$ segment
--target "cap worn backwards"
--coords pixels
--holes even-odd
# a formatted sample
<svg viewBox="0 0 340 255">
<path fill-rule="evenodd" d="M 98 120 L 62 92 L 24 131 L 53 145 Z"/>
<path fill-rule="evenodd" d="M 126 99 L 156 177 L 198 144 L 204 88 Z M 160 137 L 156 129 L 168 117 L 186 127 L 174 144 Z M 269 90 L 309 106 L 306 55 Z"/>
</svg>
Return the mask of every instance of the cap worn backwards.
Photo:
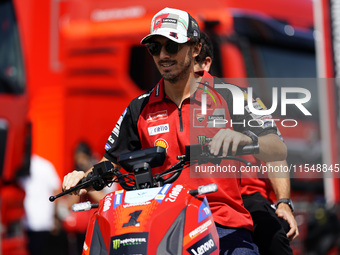
<svg viewBox="0 0 340 255">
<path fill-rule="evenodd" d="M 195 19 L 188 13 L 184 11 L 176 9 L 169 8 L 165 8 L 158 12 L 153 18 L 151 22 L 150 34 L 145 37 L 141 40 L 141 44 L 145 44 L 149 42 L 150 38 L 156 35 L 164 36 L 178 43 L 185 43 L 192 38 L 200 38 L 200 32 L 199 27 Z"/>
</svg>

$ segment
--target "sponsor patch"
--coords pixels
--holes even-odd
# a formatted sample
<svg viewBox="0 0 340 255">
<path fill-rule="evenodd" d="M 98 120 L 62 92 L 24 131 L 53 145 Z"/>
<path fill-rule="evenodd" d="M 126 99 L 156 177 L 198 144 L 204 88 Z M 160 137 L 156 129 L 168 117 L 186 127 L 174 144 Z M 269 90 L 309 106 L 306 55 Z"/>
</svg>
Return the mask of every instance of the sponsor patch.
<svg viewBox="0 0 340 255">
<path fill-rule="evenodd" d="M 167 141 L 165 139 L 161 138 L 160 138 L 156 140 L 154 144 L 154 146 L 159 146 L 165 148 L 167 150 L 169 146 Z"/>
<path fill-rule="evenodd" d="M 164 133 L 168 133 L 169 131 L 169 124 L 162 124 L 164 125 L 160 125 L 151 127 L 148 128 L 148 132 L 150 136 L 151 136 Z"/>
<path fill-rule="evenodd" d="M 205 255 L 210 254 L 217 249 L 217 246 L 213 239 L 212 235 L 209 233 L 208 235 L 204 237 L 187 249 L 188 252 L 192 255 Z"/>
<path fill-rule="evenodd" d="M 174 37 L 176 39 L 178 39 L 177 33 L 173 32 L 170 32 L 169 36 Z"/>
<path fill-rule="evenodd" d="M 224 120 L 225 120 L 225 109 L 223 108 L 216 108 L 215 110 L 214 108 L 213 114 L 208 114 L 207 118 L 208 122 L 208 123 L 207 127 L 222 128 L 226 128 L 226 124 Z"/>
<path fill-rule="evenodd" d="M 179 185 L 174 186 L 171 191 L 168 198 L 165 199 L 165 202 L 175 202 L 178 196 L 182 190 L 183 188 L 183 186 L 178 184 Z"/>
<path fill-rule="evenodd" d="M 160 84 L 159 82 L 156 87 L 155 96 L 156 97 L 158 97 L 159 96 Z"/>
<path fill-rule="evenodd" d="M 124 192 L 123 190 L 119 190 L 115 192 L 114 203 L 114 208 L 115 208 L 121 204 L 122 202 L 123 191 Z"/>
<path fill-rule="evenodd" d="M 107 143 L 106 143 L 105 148 L 106 152 L 107 151 L 112 147 Z"/>
<path fill-rule="evenodd" d="M 207 126 L 206 116 L 214 114 L 213 109 L 207 109 L 207 114 L 202 114 L 201 108 L 194 108 L 193 111 L 192 122 L 193 127 L 204 128 Z"/>
<path fill-rule="evenodd" d="M 145 206 L 151 204 L 150 200 L 149 202 L 145 202 L 132 204 L 123 204 L 123 208 L 125 208 L 137 206 Z"/>
<path fill-rule="evenodd" d="M 265 128 L 269 127 L 270 128 L 277 127 L 275 122 L 273 121 L 268 121 L 264 123 L 262 127 Z M 279 132 L 280 134 L 280 132 L 279 131 L 277 132 L 280 137 Z"/>
<path fill-rule="evenodd" d="M 262 109 L 267 109 L 267 108 L 260 98 L 257 98 L 256 101 L 260 106 Z"/>
<path fill-rule="evenodd" d="M 111 135 L 110 135 L 108 139 L 108 141 L 112 144 L 113 144 L 115 140 L 113 139 Z"/>
<path fill-rule="evenodd" d="M 173 184 L 167 184 L 163 186 L 161 190 L 158 194 L 155 199 L 157 202 L 161 203 L 165 197 L 165 196 L 169 190 L 172 185 Z"/>
<path fill-rule="evenodd" d="M 193 239 L 205 231 L 213 224 L 211 219 L 210 219 L 204 223 L 189 233 L 189 237 L 192 239 Z"/>
<path fill-rule="evenodd" d="M 198 122 L 202 123 L 203 122 L 205 118 L 205 114 L 200 114 L 199 112 L 196 116 L 196 117 L 198 121 Z"/>
<path fill-rule="evenodd" d="M 177 22 L 177 20 L 172 18 L 163 18 L 162 21 L 164 23 L 169 23 L 176 24 Z"/>
<path fill-rule="evenodd" d="M 115 127 L 114 128 L 112 132 L 116 137 L 118 137 L 120 132 L 120 127 L 123 120 L 127 112 L 127 107 L 124 112 L 122 114 L 117 122 Z"/>
<path fill-rule="evenodd" d="M 199 135 L 197 136 L 198 142 L 199 144 L 204 145 L 211 142 L 212 138 L 210 137 L 208 137 L 204 135 Z"/>
<path fill-rule="evenodd" d="M 200 222 L 207 218 L 207 217 L 212 214 L 211 213 L 210 209 L 208 205 L 207 199 L 205 197 L 202 203 L 199 208 L 198 222 Z"/>
<path fill-rule="evenodd" d="M 163 110 L 165 111 L 159 111 L 155 113 L 151 113 L 147 114 L 147 122 L 154 122 L 159 120 L 163 120 L 168 118 L 168 114 L 167 110 Z"/>
<path fill-rule="evenodd" d="M 254 109 L 259 110 L 265 110 L 267 109 L 263 102 L 258 98 L 257 97 L 256 101 L 252 101 L 252 105 Z M 250 110 L 248 105 L 245 106 L 246 111 L 250 113 L 252 111 Z"/>
<path fill-rule="evenodd" d="M 225 118 L 225 116 L 223 115 L 208 115 L 207 117 L 208 121 L 220 120 L 224 120 Z"/>
<path fill-rule="evenodd" d="M 250 116 L 254 119 L 265 121 L 265 120 L 272 119 L 272 116 L 270 115 L 258 115 L 251 113 Z"/>
<path fill-rule="evenodd" d="M 103 211 L 104 212 L 109 210 L 111 206 L 112 202 L 112 197 L 113 193 L 108 194 L 106 197 L 105 196 Z"/>
<path fill-rule="evenodd" d="M 119 254 L 132 254 L 145 255 L 147 254 L 148 238 L 148 233 L 146 232 L 139 232 L 141 233 L 135 232 L 137 233 L 129 233 L 116 236 L 115 236 L 111 238 L 110 251 L 110 255 Z"/>
</svg>

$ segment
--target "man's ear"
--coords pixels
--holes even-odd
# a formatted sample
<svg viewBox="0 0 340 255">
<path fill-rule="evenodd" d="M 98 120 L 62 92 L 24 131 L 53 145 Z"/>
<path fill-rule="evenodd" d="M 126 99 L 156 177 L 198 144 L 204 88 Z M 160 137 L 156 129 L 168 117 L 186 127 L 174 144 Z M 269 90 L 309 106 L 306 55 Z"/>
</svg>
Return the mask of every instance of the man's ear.
<svg viewBox="0 0 340 255">
<path fill-rule="evenodd" d="M 207 56 L 203 62 L 203 69 L 208 72 L 209 72 L 212 64 L 212 60 L 211 57 Z"/>
<path fill-rule="evenodd" d="M 193 57 L 194 57 L 198 56 L 200 52 L 202 47 L 202 43 L 200 43 L 195 45 L 194 44 L 193 51 Z"/>
</svg>

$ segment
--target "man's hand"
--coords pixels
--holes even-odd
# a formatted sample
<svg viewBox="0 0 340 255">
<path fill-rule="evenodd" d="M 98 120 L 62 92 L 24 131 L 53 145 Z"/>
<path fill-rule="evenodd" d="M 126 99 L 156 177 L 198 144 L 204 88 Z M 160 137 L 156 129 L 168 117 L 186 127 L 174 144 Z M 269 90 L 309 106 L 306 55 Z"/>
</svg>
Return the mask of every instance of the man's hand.
<svg viewBox="0 0 340 255">
<path fill-rule="evenodd" d="M 222 155 L 223 157 L 227 156 L 229 148 L 231 145 L 232 151 L 232 155 L 235 155 L 238 147 L 240 145 L 245 145 L 250 144 L 252 143 L 252 139 L 248 136 L 239 132 L 229 129 L 220 129 L 213 138 L 211 142 L 209 143 L 210 147 L 210 154 L 211 152 L 215 156 L 219 154 L 220 149 L 223 145 Z"/>
<path fill-rule="evenodd" d="M 69 190 L 71 188 L 75 186 L 79 183 L 79 181 L 85 177 L 85 173 L 83 171 L 79 171 L 75 170 L 74 171 L 66 175 L 64 178 L 62 186 L 63 191 Z M 87 193 L 87 190 L 85 189 L 80 189 L 82 190 L 72 192 L 71 194 L 76 195 L 83 195 Z"/>
<path fill-rule="evenodd" d="M 290 229 L 287 234 L 287 236 L 290 241 L 294 240 L 298 235 L 299 237 L 299 231 L 293 214 L 290 207 L 286 204 L 284 203 L 280 203 L 278 206 L 278 207 L 275 212 L 276 213 L 278 217 L 282 218 L 287 221 L 290 227 Z"/>
</svg>

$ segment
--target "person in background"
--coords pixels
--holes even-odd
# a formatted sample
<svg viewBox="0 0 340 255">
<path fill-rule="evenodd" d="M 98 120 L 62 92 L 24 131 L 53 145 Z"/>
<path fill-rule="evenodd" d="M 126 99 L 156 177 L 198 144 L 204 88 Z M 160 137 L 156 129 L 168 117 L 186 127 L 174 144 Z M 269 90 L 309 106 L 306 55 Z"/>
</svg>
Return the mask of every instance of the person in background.
<svg viewBox="0 0 340 255">
<path fill-rule="evenodd" d="M 26 228 L 28 240 L 28 248 L 30 255 L 62 254 L 66 254 L 64 250 L 60 246 L 59 233 L 61 230 L 59 221 L 56 212 L 56 205 L 48 200 L 49 196 L 56 194 L 60 189 L 60 179 L 53 164 L 49 161 L 35 154 L 31 156 L 29 175 L 21 178 L 20 183 L 25 192 L 24 206 L 25 214 L 24 224 Z M 65 247 L 64 242 L 61 246 Z"/>
<path fill-rule="evenodd" d="M 67 206 L 68 211 L 67 215 L 63 220 L 63 227 L 67 230 L 69 238 L 70 253 L 74 255 L 81 255 L 86 233 L 87 226 L 90 219 L 93 213 L 93 210 L 88 211 L 76 212 L 76 213 L 72 211 L 72 205 L 79 202 L 90 201 L 94 203 L 97 202 L 104 197 L 107 193 L 112 192 L 117 188 L 115 184 L 110 187 L 106 187 L 100 191 L 92 191 L 83 196 L 78 197 L 76 196 L 67 196 Z M 91 149 L 90 145 L 84 141 L 80 141 L 74 151 L 74 164 L 76 170 L 85 172 L 90 168 L 98 161 L 95 156 Z"/>
<path fill-rule="evenodd" d="M 202 47 L 199 55 L 197 55 L 195 59 L 194 70 L 196 72 L 206 70 L 204 71 L 210 72 L 211 67 L 213 62 L 214 55 L 214 51 L 213 44 L 211 40 L 206 33 L 201 32 L 201 36 L 200 40 L 202 44 Z"/>
<path fill-rule="evenodd" d="M 87 142 L 83 141 L 79 142 L 75 150 L 74 155 L 74 160 L 75 168 L 76 170 L 85 172 L 90 168 L 97 162 L 98 162 L 98 158 L 92 150 L 90 146 Z M 105 195 L 118 189 L 118 185 L 114 182 L 110 187 L 106 187 L 101 191 L 95 191 L 88 193 L 90 200 L 94 202 L 97 202 L 102 199 Z"/>
<path fill-rule="evenodd" d="M 91 168 L 96 161 L 97 161 L 90 147 L 87 142 L 86 142 L 83 141 L 79 142 L 76 148 L 74 153 L 74 157 L 75 169 L 76 169 L 80 171 L 85 171 L 89 169 L 90 166 Z"/>
<path fill-rule="evenodd" d="M 257 178 L 257 175 L 250 175 L 241 177 L 241 189 L 242 197 L 245 207 L 251 214 L 254 223 L 253 240 L 258 247 L 261 255 L 280 254 L 293 254 L 289 241 L 295 239 L 299 234 L 296 221 L 292 213 L 294 209 L 290 197 L 290 183 L 289 174 L 280 173 L 278 177 L 273 174 L 269 174 L 266 178 Z M 204 70 L 209 72 L 213 61 L 213 45 L 209 37 L 205 33 L 201 33 L 201 38 L 202 48 L 200 53 L 195 59 L 196 62 L 194 67 L 195 71 L 199 71 Z M 265 163 L 258 160 L 253 156 L 245 156 L 245 158 L 254 165 L 260 165 Z M 286 161 L 277 161 L 265 164 L 272 167 L 288 165 Z M 277 204 L 273 207 L 270 198 L 270 194 L 273 190 L 277 200 Z"/>
</svg>

